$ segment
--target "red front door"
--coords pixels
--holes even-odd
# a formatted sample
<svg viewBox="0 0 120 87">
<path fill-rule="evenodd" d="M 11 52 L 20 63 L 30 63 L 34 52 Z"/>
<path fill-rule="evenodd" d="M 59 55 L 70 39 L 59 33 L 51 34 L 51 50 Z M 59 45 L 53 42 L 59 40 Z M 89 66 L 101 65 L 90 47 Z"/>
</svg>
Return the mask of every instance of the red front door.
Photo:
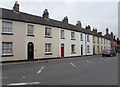
<svg viewBox="0 0 120 87">
<path fill-rule="evenodd" d="M 61 57 L 64 57 L 64 44 L 61 44 Z"/>
</svg>

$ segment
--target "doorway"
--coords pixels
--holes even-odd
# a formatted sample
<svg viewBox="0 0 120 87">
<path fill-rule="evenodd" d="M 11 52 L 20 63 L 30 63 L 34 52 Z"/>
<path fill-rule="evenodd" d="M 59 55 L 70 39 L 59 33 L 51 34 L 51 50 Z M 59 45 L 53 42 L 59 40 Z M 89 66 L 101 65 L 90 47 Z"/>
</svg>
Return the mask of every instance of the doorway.
<svg viewBox="0 0 120 87">
<path fill-rule="evenodd" d="M 28 45 L 28 60 L 33 60 L 34 58 L 34 44 L 31 42 L 29 42 Z"/>
<path fill-rule="evenodd" d="M 64 57 L 64 44 L 62 42 L 61 47 L 61 57 Z"/>
<path fill-rule="evenodd" d="M 81 45 L 81 55 L 83 55 L 83 45 Z"/>
</svg>

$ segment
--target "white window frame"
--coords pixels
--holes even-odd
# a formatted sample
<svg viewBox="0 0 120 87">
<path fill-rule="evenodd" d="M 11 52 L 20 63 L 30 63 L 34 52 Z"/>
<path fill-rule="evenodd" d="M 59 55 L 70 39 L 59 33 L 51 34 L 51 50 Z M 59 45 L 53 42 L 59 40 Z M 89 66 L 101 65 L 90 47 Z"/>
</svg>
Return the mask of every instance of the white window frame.
<svg viewBox="0 0 120 87">
<path fill-rule="evenodd" d="M 75 41 L 75 32 L 71 32 L 71 39 L 74 39 Z"/>
<path fill-rule="evenodd" d="M 34 25 L 28 24 L 27 33 L 27 35 L 34 35 Z"/>
<path fill-rule="evenodd" d="M 62 30 L 60 31 L 61 39 L 65 39 L 64 32 L 65 34 L 64 30 Z"/>
<path fill-rule="evenodd" d="M 45 36 L 47 37 L 51 37 L 52 33 L 52 29 L 48 27 L 45 27 Z"/>
<path fill-rule="evenodd" d="M 88 33 L 87 38 L 87 42 L 90 42 L 90 35 Z"/>
<path fill-rule="evenodd" d="M 104 40 L 104 45 L 106 42 L 105 41 L 105 37 Z"/>
<path fill-rule="evenodd" d="M 83 41 L 83 34 L 81 32 L 80 37 L 81 41 Z"/>
<path fill-rule="evenodd" d="M 52 44 L 50 43 L 45 43 L 45 53 L 52 53 Z"/>
<path fill-rule="evenodd" d="M 99 43 L 99 37 L 97 37 L 97 43 Z"/>
<path fill-rule="evenodd" d="M 93 36 L 93 43 L 95 43 L 95 36 Z"/>
<path fill-rule="evenodd" d="M 13 43 L 11 42 L 2 42 L 2 55 L 12 55 L 13 51 Z"/>
<path fill-rule="evenodd" d="M 90 45 L 87 45 L 87 53 L 90 53 Z"/>
<path fill-rule="evenodd" d="M 13 33 L 13 32 L 12 29 L 13 31 L 12 26 L 12 22 L 4 21 L 2 21 L 2 33 Z"/>
<path fill-rule="evenodd" d="M 75 44 L 71 44 L 71 54 L 75 54 L 76 53 L 75 50 Z"/>
<path fill-rule="evenodd" d="M 101 44 L 103 44 L 103 41 L 101 37 Z"/>
</svg>

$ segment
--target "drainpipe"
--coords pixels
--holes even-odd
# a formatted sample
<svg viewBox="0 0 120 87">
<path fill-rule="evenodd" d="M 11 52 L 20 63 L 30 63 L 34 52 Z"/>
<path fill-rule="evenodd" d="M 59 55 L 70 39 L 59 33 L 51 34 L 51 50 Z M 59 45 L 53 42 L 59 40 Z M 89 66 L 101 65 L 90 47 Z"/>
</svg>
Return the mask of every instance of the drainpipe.
<svg viewBox="0 0 120 87">
<path fill-rule="evenodd" d="M 87 55 L 86 46 L 87 46 L 86 35 L 85 33 L 85 55 Z"/>
</svg>

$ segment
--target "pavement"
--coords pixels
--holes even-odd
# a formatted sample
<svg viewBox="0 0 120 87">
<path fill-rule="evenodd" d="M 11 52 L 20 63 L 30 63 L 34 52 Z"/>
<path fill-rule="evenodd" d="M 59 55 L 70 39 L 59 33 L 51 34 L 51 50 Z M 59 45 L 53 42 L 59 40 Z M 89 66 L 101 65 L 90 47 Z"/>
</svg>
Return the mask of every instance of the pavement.
<svg viewBox="0 0 120 87">
<path fill-rule="evenodd" d="M 0 78 L 2 78 L 2 83 L 4 85 L 10 86 L 21 85 L 118 85 L 118 55 L 115 57 L 103 57 L 100 55 L 97 55 L 93 56 L 79 57 L 71 58 L 67 58 L 51 60 L 37 61 L 26 62 L 18 63 L 11 63 L 3 64 L 2 69 L 2 77 L 1 76 Z"/>
</svg>

